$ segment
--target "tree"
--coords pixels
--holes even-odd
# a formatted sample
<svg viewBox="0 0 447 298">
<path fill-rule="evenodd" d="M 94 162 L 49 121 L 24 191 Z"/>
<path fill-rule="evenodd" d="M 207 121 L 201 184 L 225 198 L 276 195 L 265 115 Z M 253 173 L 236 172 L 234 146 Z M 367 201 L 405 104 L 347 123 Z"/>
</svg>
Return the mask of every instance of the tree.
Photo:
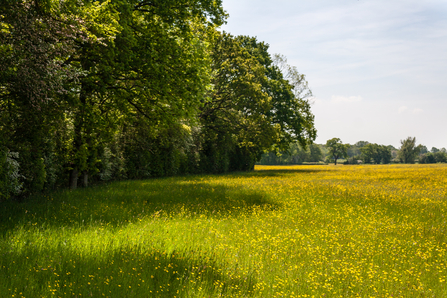
<svg viewBox="0 0 447 298">
<path fill-rule="evenodd" d="M 445 151 L 441 150 L 433 154 L 434 156 L 434 160 L 435 158 L 436 162 L 441 163 L 446 163 L 447 161 L 447 153 Z"/>
<path fill-rule="evenodd" d="M 376 144 L 374 144 L 368 143 L 360 148 L 361 156 L 363 163 L 367 164 L 373 162 L 374 162 L 374 158 L 376 149 Z"/>
<path fill-rule="evenodd" d="M 311 103 L 312 93 L 309 87 L 304 74 L 300 74 L 295 66 L 288 65 L 286 57 L 279 54 L 274 54 L 272 64 L 266 63 L 267 59 L 262 60 L 267 70 L 267 74 L 268 80 L 264 86 L 270 93 L 273 105 L 269 115 L 273 118 L 273 123 L 281 124 L 281 139 L 278 145 L 283 144 L 287 145 L 291 142 L 297 142 L 305 149 L 308 144 L 311 144 L 316 137 L 316 130 L 314 126 L 314 116 L 311 112 Z"/>
<path fill-rule="evenodd" d="M 401 146 L 398 152 L 398 157 L 401 162 L 406 163 L 414 163 L 416 158 L 419 153 L 420 147 L 416 146 L 416 138 L 414 137 L 409 137 L 404 140 L 401 140 Z"/>
<path fill-rule="evenodd" d="M 218 172 L 225 172 L 231 170 L 249 170 L 253 168 L 255 161 L 259 159 L 262 152 L 271 146 L 278 137 L 279 131 L 279 126 L 271 124 L 270 119 L 266 115 L 271 107 L 271 98 L 261 88 L 262 82 L 265 78 L 265 69 L 240 43 L 237 39 L 229 34 L 216 31 L 212 45 L 212 67 L 214 75 L 211 81 L 213 89 L 209 91 L 209 100 L 205 102 L 201 109 L 199 116 L 202 129 L 203 142 L 201 152 L 201 166 L 205 171 Z"/>
<path fill-rule="evenodd" d="M 390 163 L 391 159 L 391 150 L 387 146 L 369 143 L 360 148 L 361 154 L 362 159 L 364 163 L 372 163 L 379 164 L 381 163 L 386 164 Z"/>
<path fill-rule="evenodd" d="M 281 152 L 285 152 L 298 163 L 308 160 L 308 145 L 312 143 L 316 136 L 316 130 L 314 126 L 314 116 L 311 112 L 311 104 L 310 99 L 312 94 L 305 79 L 305 75 L 299 73 L 296 68 L 287 64 L 287 60 L 284 56 L 277 54 L 271 56 L 268 52 L 268 44 L 262 42 L 258 42 L 256 38 L 244 36 L 238 36 L 237 39 L 246 50 L 264 67 L 265 75 L 262 81 L 262 89 L 271 97 L 271 106 L 266 115 L 271 124 L 279 128 L 279 134 L 276 139 L 272 141 L 270 150 Z M 289 154 L 289 146 L 293 147 L 296 142 L 299 146 L 298 151 L 301 154 Z"/>
<path fill-rule="evenodd" d="M 142 1 L 127 0 L 105 1 L 81 0 L 20 0 L 16 1 L 4 1 L 0 7 L 0 153 L 17 152 L 25 191 L 29 193 L 40 190 L 54 178 L 65 179 L 70 171 L 70 188 L 76 188 L 79 180 L 87 187 L 90 178 L 101 169 L 99 156 L 107 149 L 120 147 L 121 152 L 134 152 L 121 146 L 114 146 L 122 135 L 140 140 L 129 127 L 136 123 L 142 124 L 138 132 L 139 136 L 150 136 L 152 149 L 155 144 L 162 144 L 160 148 L 173 148 L 177 138 L 183 138 L 182 133 L 170 134 L 187 121 L 196 117 L 199 106 L 203 104 L 210 79 L 210 65 L 207 41 L 201 32 L 222 24 L 226 16 L 221 1 L 166 0 Z M 144 151 L 149 148 L 137 147 Z"/>
<path fill-rule="evenodd" d="M 133 134 L 133 137 L 143 141 L 137 146 L 143 151 L 151 151 L 156 144 L 166 143 L 162 132 L 171 131 L 183 121 L 194 117 L 204 97 L 209 81 L 208 62 L 205 42 L 200 38 L 199 31 L 222 24 L 225 15 L 221 6 L 221 1 L 201 1 L 181 0 L 159 1 L 133 1 L 127 0 L 100 3 L 86 0 L 84 7 L 88 7 L 88 30 L 95 34 L 100 43 L 90 44 L 84 43 L 80 45 L 75 55 L 71 57 L 70 62 L 81 67 L 86 74 L 80 81 L 73 98 L 74 135 L 70 153 L 70 188 L 76 188 L 79 175 L 83 184 L 87 186 L 89 174 L 96 173 L 96 147 L 101 146 L 97 141 L 106 142 L 108 133 L 113 128 L 126 127 L 115 121 L 120 119 L 125 123 L 143 123 L 134 133 L 154 137 L 148 149 L 149 143 Z M 123 147 L 124 152 L 133 152 Z"/>
<path fill-rule="evenodd" d="M 391 148 L 388 146 L 383 145 L 379 145 L 378 149 L 382 164 L 388 164 L 391 162 L 392 156 Z"/>
<path fill-rule="evenodd" d="M 361 148 L 369 144 L 369 142 L 365 141 L 357 141 L 359 142 L 355 143 L 355 146 L 359 148 Z"/>
<path fill-rule="evenodd" d="M 427 147 L 423 145 L 419 145 L 420 151 L 419 149 L 419 154 L 424 154 L 429 152 Z"/>
<path fill-rule="evenodd" d="M 338 138 L 332 138 L 326 142 L 326 146 L 328 149 L 328 153 L 332 158 L 334 161 L 335 165 L 337 164 L 337 160 L 342 157 L 346 157 L 347 155 L 347 150 L 349 146 L 349 144 L 343 144 L 341 140 Z"/>
<path fill-rule="evenodd" d="M 313 115 L 310 110 L 310 91 L 304 76 L 293 67 L 287 65 L 284 57 L 271 59 L 267 44 L 250 37 L 234 37 L 216 30 L 226 17 L 221 0 L 104 0 L 14 0 L 1 2 L 0 11 L 0 167 L 0 189 L 5 189 L 5 198 L 20 191 L 27 194 L 67 184 L 73 189 L 80 185 L 87 186 L 95 180 L 173 175 L 184 172 L 223 172 L 233 170 L 251 170 L 263 152 L 273 148 L 286 150 L 291 143 L 299 144 L 301 159 L 318 158 L 319 152 L 314 148 L 306 149 L 316 137 Z"/>
<path fill-rule="evenodd" d="M 309 160 L 307 161 L 312 162 L 318 162 L 322 160 L 323 160 L 323 154 L 321 149 L 319 145 L 315 144 L 311 144 L 309 147 L 310 153 Z"/>
<path fill-rule="evenodd" d="M 65 60 L 76 52 L 76 42 L 90 42 L 91 38 L 83 30 L 82 21 L 75 15 L 69 13 L 70 1 L 35 0 L 35 1 L 22 0 L 3 3 L 0 7 L 0 137 L 4 146 L 10 150 L 18 153 L 18 160 L 21 169 L 24 194 L 42 190 L 46 182 L 51 182 L 51 176 L 56 172 L 60 174 L 55 163 L 60 162 L 62 158 L 55 157 L 54 147 L 56 142 L 55 135 L 59 127 L 63 127 L 65 113 L 69 105 L 65 98 L 70 92 L 70 83 L 79 79 L 82 74 L 77 67 L 66 64 Z"/>
<path fill-rule="evenodd" d="M 419 157 L 419 163 L 424 164 L 429 164 L 436 163 L 436 161 L 435 154 L 431 152 L 427 152 L 429 153 L 421 154 Z"/>
<path fill-rule="evenodd" d="M 211 82 L 213 87 L 209 94 L 210 101 L 205 103 L 201 110 L 200 117 L 204 135 L 204 144 L 202 149 L 203 163 L 214 171 L 238 170 L 253 170 L 254 163 L 259 160 L 263 152 L 276 146 L 277 151 L 286 151 L 292 142 L 298 142 L 304 148 L 313 141 L 316 135 L 309 103 L 304 99 L 296 97 L 293 92 L 294 88 L 284 77 L 278 67 L 274 65 L 268 50 L 268 45 L 251 37 L 243 36 L 234 37 L 226 33 L 217 32 L 212 46 L 213 70 L 214 75 Z"/>
</svg>

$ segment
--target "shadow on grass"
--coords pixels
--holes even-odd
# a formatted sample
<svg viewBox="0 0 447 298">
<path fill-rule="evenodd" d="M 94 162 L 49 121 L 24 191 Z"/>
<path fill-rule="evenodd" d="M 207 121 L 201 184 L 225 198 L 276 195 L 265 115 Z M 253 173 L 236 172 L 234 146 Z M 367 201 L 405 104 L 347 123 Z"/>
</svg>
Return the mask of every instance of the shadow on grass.
<svg viewBox="0 0 447 298">
<path fill-rule="evenodd" d="M 91 253 L 86 256 L 86 251 L 81 252 L 69 247 L 61 247 L 50 249 L 29 247 L 18 252 L 1 252 L 0 259 L 0 292 L 9 297 L 48 297 L 52 295 L 59 297 L 193 297 L 241 296 L 246 297 L 253 295 L 253 285 L 257 282 L 252 276 L 239 272 L 239 277 L 223 273 L 222 266 L 218 265 L 211 254 L 198 251 L 171 254 L 141 246 L 124 246 L 112 251 Z"/>
<path fill-rule="evenodd" d="M 35 196 L 22 203 L 8 201 L 0 204 L 0 236 L 8 231 L 25 224 L 40 226 L 50 226 L 54 227 L 91 225 L 97 223 L 101 224 L 122 225 L 146 216 L 174 216 L 181 213 L 191 216 L 198 216 L 203 215 L 212 217 L 237 216 L 243 214 L 248 214 L 255 208 L 261 208 L 265 210 L 274 210 L 281 207 L 278 203 L 271 201 L 268 193 L 240 187 L 210 183 L 216 177 L 222 177 L 231 179 L 244 178 L 280 177 L 298 174 L 307 174 L 333 170 L 323 166 L 316 166 L 309 169 L 309 167 L 278 170 L 261 170 L 213 176 L 202 176 L 176 177 L 135 181 L 124 181 L 72 191 L 60 191 L 44 195 Z"/>
<path fill-rule="evenodd" d="M 268 194 L 251 189 L 210 183 L 207 177 L 201 176 L 194 177 L 180 177 L 135 181 L 125 181 L 73 191 L 62 191 L 53 193 L 49 195 L 36 196 L 23 203 L 7 202 L 0 204 L 0 235 L 16 227 L 28 225 L 59 227 L 70 226 L 76 227 L 85 225 L 104 224 L 113 226 L 126 224 L 145 217 L 156 216 L 170 217 L 177 216 L 186 216 L 229 217 L 249 214 L 253 209 L 274 210 L 281 206 L 271 201 Z"/>
<path fill-rule="evenodd" d="M 296 168 L 300 166 L 294 166 L 293 168 L 287 169 L 276 169 L 278 168 L 272 169 L 258 170 L 247 172 L 240 172 L 232 175 L 240 177 L 272 177 L 287 176 L 299 174 L 320 173 L 325 172 L 336 171 L 336 169 L 331 169 L 326 166 L 311 166 L 315 168 L 310 169 L 308 166 L 302 169 Z M 283 166 L 286 167 L 288 166 Z"/>
</svg>

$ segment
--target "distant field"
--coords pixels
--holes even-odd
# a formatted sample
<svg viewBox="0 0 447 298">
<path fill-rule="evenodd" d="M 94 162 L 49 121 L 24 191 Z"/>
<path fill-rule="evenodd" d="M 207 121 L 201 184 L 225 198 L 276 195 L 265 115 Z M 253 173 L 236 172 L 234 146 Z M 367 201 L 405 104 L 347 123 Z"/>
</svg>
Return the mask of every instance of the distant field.
<svg viewBox="0 0 447 298">
<path fill-rule="evenodd" d="M 447 297 L 447 165 L 314 166 L 258 166 L 254 172 L 212 176 L 196 176 L 120 182 L 98 187 L 54 193 L 48 196 L 37 197 L 26 203 L 1 203 L 0 208 L 0 297 L 392 297 Z"/>
</svg>

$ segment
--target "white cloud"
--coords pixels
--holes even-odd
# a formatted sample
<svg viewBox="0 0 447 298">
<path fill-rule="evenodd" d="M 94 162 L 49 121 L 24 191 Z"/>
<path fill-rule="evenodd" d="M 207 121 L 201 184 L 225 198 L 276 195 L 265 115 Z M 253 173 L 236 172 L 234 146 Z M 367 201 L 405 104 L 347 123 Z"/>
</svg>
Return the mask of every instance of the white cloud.
<svg viewBox="0 0 447 298">
<path fill-rule="evenodd" d="M 410 109 L 409 107 L 405 106 L 400 106 L 398 109 L 398 114 L 405 114 L 409 112 L 413 114 L 414 115 L 421 115 L 424 111 L 423 109 L 419 108 Z"/>
<path fill-rule="evenodd" d="M 342 96 L 337 96 L 333 95 L 331 101 L 335 103 L 351 103 L 358 102 L 362 101 L 362 97 L 360 96 L 348 96 L 350 97 Z"/>
<path fill-rule="evenodd" d="M 406 106 L 402 106 L 398 108 L 398 113 L 401 114 L 405 113 L 409 108 Z"/>
<path fill-rule="evenodd" d="M 415 108 L 413 111 L 413 114 L 418 115 L 423 113 L 424 111 L 424 110 L 419 108 Z"/>
</svg>

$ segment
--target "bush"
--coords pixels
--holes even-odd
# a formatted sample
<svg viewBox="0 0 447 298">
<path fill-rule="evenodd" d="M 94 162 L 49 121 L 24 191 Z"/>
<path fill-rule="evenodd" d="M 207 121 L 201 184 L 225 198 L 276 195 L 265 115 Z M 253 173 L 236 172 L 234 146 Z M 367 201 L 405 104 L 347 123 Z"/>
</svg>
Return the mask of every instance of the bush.
<svg viewBox="0 0 447 298">
<path fill-rule="evenodd" d="M 0 151 L 0 201 L 8 199 L 12 196 L 19 195 L 22 191 L 23 184 L 20 180 L 23 178 L 19 171 L 20 165 L 18 161 L 20 155 L 16 152 L 9 152 L 9 149 L 4 151 Z"/>
<path fill-rule="evenodd" d="M 442 151 L 439 151 L 433 154 L 436 161 L 436 162 L 441 163 L 446 163 L 447 161 L 447 153 Z"/>
<path fill-rule="evenodd" d="M 436 163 L 436 161 L 435 157 L 433 153 L 429 152 L 430 153 L 421 154 L 419 157 L 419 163 L 422 164 L 429 164 Z"/>
<path fill-rule="evenodd" d="M 349 158 L 343 163 L 346 165 L 350 165 L 359 164 L 358 160 L 360 160 L 360 157 L 358 156 L 354 156 Z"/>
</svg>

